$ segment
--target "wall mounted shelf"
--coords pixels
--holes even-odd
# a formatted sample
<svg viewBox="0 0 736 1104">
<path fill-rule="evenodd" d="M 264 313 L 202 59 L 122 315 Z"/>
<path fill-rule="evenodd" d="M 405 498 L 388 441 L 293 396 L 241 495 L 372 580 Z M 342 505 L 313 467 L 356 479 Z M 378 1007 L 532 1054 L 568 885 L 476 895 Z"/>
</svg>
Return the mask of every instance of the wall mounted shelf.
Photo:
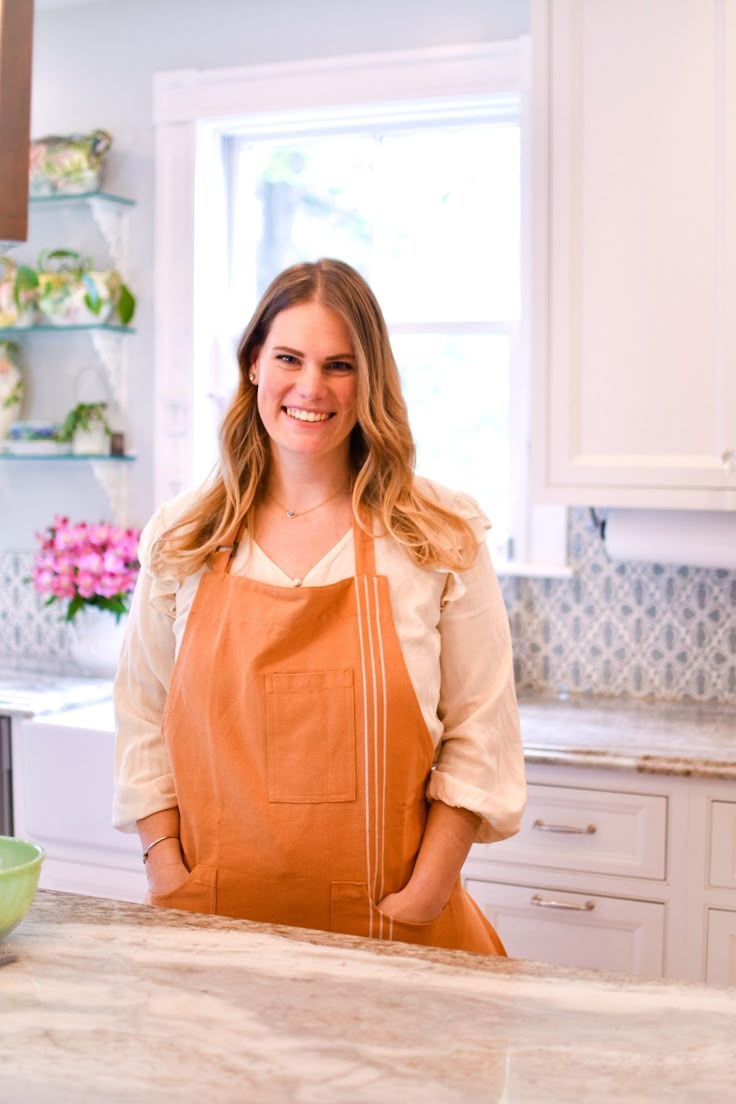
<svg viewBox="0 0 736 1104">
<path fill-rule="evenodd" d="M 31 212 L 46 209 L 58 210 L 64 207 L 85 205 L 89 210 L 93 219 L 104 239 L 116 266 L 125 267 L 126 238 L 124 233 L 123 216 L 135 205 L 135 201 L 109 193 L 101 192 L 73 195 L 53 195 L 41 197 L 33 197 L 28 201 Z"/>
<path fill-rule="evenodd" d="M 114 519 L 117 524 L 125 526 L 127 522 L 128 510 L 128 464 L 136 459 L 135 454 L 115 455 L 79 455 L 70 453 L 58 454 L 27 454 L 19 455 L 10 453 L 0 452 L 0 464 L 9 463 L 50 463 L 55 464 L 72 462 L 89 464 L 94 478 L 107 498 Z"/>
</svg>

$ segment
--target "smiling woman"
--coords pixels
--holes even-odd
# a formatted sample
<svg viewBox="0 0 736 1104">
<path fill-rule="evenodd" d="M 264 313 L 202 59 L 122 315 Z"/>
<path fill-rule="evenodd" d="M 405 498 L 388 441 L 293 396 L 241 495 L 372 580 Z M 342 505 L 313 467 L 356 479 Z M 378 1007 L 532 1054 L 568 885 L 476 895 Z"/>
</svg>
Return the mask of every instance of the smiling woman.
<svg viewBox="0 0 736 1104">
<path fill-rule="evenodd" d="M 140 556 L 144 564 L 116 679 L 117 747 L 116 824 L 140 833 L 152 904 L 493 954 L 505 953 L 494 931 L 462 886 L 459 872 L 473 841 L 502 839 L 518 830 L 525 789 L 507 618 L 485 544 L 485 518 L 472 499 L 414 476 L 414 444 L 383 315 L 369 287 L 355 270 L 338 260 L 295 265 L 274 278 L 238 344 L 239 387 L 221 425 L 219 470 L 201 490 L 161 509 L 144 532 Z"/>
</svg>

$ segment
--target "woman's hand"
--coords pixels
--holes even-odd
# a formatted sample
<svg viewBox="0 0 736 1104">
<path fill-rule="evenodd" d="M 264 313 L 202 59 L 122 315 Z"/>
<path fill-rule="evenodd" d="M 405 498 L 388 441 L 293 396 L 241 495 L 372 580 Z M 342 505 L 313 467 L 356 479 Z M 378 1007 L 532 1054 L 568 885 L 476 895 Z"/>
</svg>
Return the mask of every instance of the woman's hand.
<svg viewBox="0 0 736 1104">
<path fill-rule="evenodd" d="M 442 911 L 446 901 L 421 897 L 414 892 L 410 881 L 405 888 L 397 892 L 386 895 L 378 904 L 378 908 L 384 913 L 393 919 L 410 923 L 427 923 L 436 919 Z"/>
<path fill-rule="evenodd" d="M 162 864 L 158 864 L 147 871 L 148 883 L 148 889 L 144 898 L 144 903 L 151 905 L 151 894 L 160 895 L 170 893 L 183 885 L 190 873 L 180 856 L 179 859 Z"/>
<path fill-rule="evenodd" d="M 409 881 L 399 892 L 386 895 L 378 904 L 380 910 L 395 919 L 411 923 L 426 923 L 436 919 L 446 905 L 477 832 L 480 817 L 470 811 L 445 805 L 438 800 L 431 804 L 422 841 L 414 868 Z"/>
</svg>

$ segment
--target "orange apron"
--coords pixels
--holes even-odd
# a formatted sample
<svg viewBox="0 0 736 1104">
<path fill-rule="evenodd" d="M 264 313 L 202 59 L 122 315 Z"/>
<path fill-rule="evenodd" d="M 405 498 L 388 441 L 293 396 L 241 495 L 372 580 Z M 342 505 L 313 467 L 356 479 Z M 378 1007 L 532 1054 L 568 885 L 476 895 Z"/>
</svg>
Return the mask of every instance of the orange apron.
<svg viewBox="0 0 736 1104">
<path fill-rule="evenodd" d="M 407 885 L 414 866 L 429 810 L 425 789 L 435 752 L 405 664 L 392 617 L 387 577 L 375 575 L 374 539 L 354 523 L 356 576 L 322 587 L 275 587 L 229 573 L 232 553 L 218 550 L 213 567 L 200 581 L 174 671 L 162 727 L 179 803 L 182 849 L 191 875 L 176 891 L 151 897 L 154 904 L 234 917 L 489 954 L 506 954 L 497 934 L 458 880 L 441 915 L 429 923 L 406 923 L 381 912 L 375 902 Z"/>
</svg>

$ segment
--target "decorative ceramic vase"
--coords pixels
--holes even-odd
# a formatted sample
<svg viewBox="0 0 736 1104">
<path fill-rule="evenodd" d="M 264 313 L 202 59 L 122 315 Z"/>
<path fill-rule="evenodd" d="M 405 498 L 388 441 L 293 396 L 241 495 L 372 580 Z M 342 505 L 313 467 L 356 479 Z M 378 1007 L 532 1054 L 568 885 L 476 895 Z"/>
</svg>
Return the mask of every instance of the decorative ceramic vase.
<svg viewBox="0 0 736 1104">
<path fill-rule="evenodd" d="M 33 140 L 30 146 L 29 192 L 34 197 L 58 194 L 72 195 L 98 191 L 101 185 L 105 157 L 112 143 L 112 137 L 108 132 L 99 129 L 86 134 L 72 134 L 64 136 L 48 136 Z"/>
<path fill-rule="evenodd" d="M 73 434 L 71 450 L 73 454 L 78 455 L 104 456 L 110 454 L 111 448 L 111 438 L 104 425 L 99 422 L 92 422 L 87 429 L 77 428 Z"/>
<path fill-rule="evenodd" d="M 21 409 L 23 397 L 23 380 L 19 365 L 19 347 L 14 341 L 0 341 L 0 442 L 5 438 L 11 425 L 18 419 Z"/>
<path fill-rule="evenodd" d="M 83 675 L 109 678 L 114 676 L 127 623 L 127 616 L 121 616 L 119 623 L 111 612 L 92 606 L 84 606 L 76 615 L 71 625 L 71 654 Z"/>
</svg>

